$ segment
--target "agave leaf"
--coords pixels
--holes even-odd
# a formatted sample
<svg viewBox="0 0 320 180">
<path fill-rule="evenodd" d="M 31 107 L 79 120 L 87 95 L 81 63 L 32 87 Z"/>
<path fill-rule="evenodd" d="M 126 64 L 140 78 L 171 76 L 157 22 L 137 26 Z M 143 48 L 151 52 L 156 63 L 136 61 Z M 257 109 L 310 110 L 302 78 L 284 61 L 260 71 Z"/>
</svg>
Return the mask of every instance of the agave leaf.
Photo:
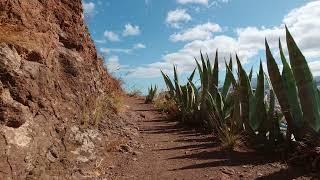
<svg viewBox="0 0 320 180">
<path fill-rule="evenodd" d="M 239 77 L 239 92 L 241 108 L 241 116 L 242 122 L 245 126 L 246 132 L 250 135 L 254 135 L 254 131 L 251 127 L 249 123 L 249 98 L 253 97 L 252 96 L 252 91 L 251 86 L 249 82 L 249 79 L 245 71 L 242 66 L 240 61 L 237 55 L 236 54 L 236 59 L 238 67 Z"/>
<path fill-rule="evenodd" d="M 305 122 L 308 122 L 315 131 L 319 133 L 320 127 L 320 98 L 318 94 L 318 90 L 312 74 L 305 58 L 296 44 L 293 38 L 286 27 L 286 35 L 288 50 L 289 52 L 290 62 L 297 85 L 298 90 L 302 109 Z"/>
<path fill-rule="evenodd" d="M 181 90 L 181 98 L 182 96 L 181 101 L 182 99 L 181 103 L 182 101 L 181 105 L 182 107 L 186 112 L 188 109 L 188 90 L 187 86 L 180 86 Z"/>
<path fill-rule="evenodd" d="M 281 75 L 280 74 L 278 66 L 270 50 L 267 40 L 265 40 L 266 52 L 267 63 L 267 67 L 270 78 L 271 83 L 280 105 L 282 113 L 283 113 L 288 124 L 288 129 L 289 133 L 294 133 L 295 137 L 299 138 L 300 137 L 297 131 L 296 132 L 297 126 L 297 124 L 295 124 L 291 113 L 290 114 L 290 109 L 288 99 L 285 88 L 283 84 Z"/>
<path fill-rule="evenodd" d="M 202 82 L 203 84 L 204 75 L 203 70 L 200 64 L 197 59 L 195 59 L 197 66 L 197 68 L 199 73 L 201 84 L 202 85 L 203 85 Z M 201 88 L 203 88 L 202 86 Z"/>
<path fill-rule="evenodd" d="M 177 97 L 180 103 L 183 101 L 182 92 L 181 87 L 179 83 L 178 75 L 176 66 L 174 66 L 174 78 L 175 90 L 176 90 L 175 94 Z"/>
<path fill-rule="evenodd" d="M 250 98 L 252 99 L 250 103 L 250 109 L 249 118 L 251 127 L 255 130 L 262 129 L 266 129 L 266 127 L 260 127 L 260 126 L 265 119 L 266 115 L 265 111 L 264 96 L 264 74 L 262 64 L 260 60 L 260 65 L 258 77 L 257 82 L 257 89 L 256 89 L 254 97 Z"/>
<path fill-rule="evenodd" d="M 199 93 L 198 89 L 194 84 L 192 81 L 189 81 L 190 84 L 192 89 L 193 89 L 194 95 L 194 105 L 196 109 L 197 111 L 198 109 L 199 97 Z"/>
<path fill-rule="evenodd" d="M 206 54 L 206 64 L 208 71 L 208 75 L 210 78 L 212 74 L 211 70 L 212 68 L 210 60 L 208 54 Z"/>
<path fill-rule="evenodd" d="M 174 66 L 174 81 L 178 83 L 179 85 L 178 73 L 177 72 L 177 68 L 178 67 Z"/>
<path fill-rule="evenodd" d="M 282 77 L 283 83 L 286 90 L 286 92 L 288 99 L 289 105 L 293 119 L 295 125 L 296 123 L 296 127 L 301 128 L 303 125 L 303 116 L 300 104 L 298 97 L 299 97 L 298 94 L 296 86 L 296 81 L 295 81 L 293 73 L 284 55 L 280 39 L 279 38 L 279 43 L 280 55 L 283 66 Z"/>
<path fill-rule="evenodd" d="M 253 68 L 252 66 L 249 74 L 249 80 L 251 83 L 252 79 L 253 73 Z"/>
<path fill-rule="evenodd" d="M 226 66 L 227 72 L 228 74 L 229 72 L 231 83 L 232 81 L 232 85 L 234 86 L 234 88 L 238 85 L 236 80 L 234 76 L 231 68 L 229 67 L 231 66 Z"/>
<path fill-rule="evenodd" d="M 171 97 L 174 97 L 175 90 L 174 86 L 172 82 L 168 76 L 169 75 L 167 75 L 161 71 L 161 73 L 165 82 L 166 85 L 169 91 Z"/>
<path fill-rule="evenodd" d="M 204 102 L 209 89 L 209 83 L 208 85 L 209 81 L 208 70 L 204 59 L 202 53 L 201 54 L 202 70 L 200 68 L 199 72 L 200 72 L 202 77 L 201 79 L 202 95 L 201 104 L 205 105 Z"/>
<path fill-rule="evenodd" d="M 207 75 L 209 75 L 208 72 L 209 72 L 207 68 L 206 63 L 203 57 L 202 52 L 201 54 L 202 70 L 203 78 L 201 82 L 202 84 L 203 91 L 206 92 L 208 89 L 209 76 Z"/>
<path fill-rule="evenodd" d="M 224 118 L 220 115 L 222 115 L 220 109 L 219 111 L 219 107 L 218 103 L 222 103 L 217 101 L 216 101 L 210 93 L 208 93 L 209 108 L 213 111 L 215 119 L 214 120 L 219 122 L 220 123 L 222 122 L 220 121 Z"/>
<path fill-rule="evenodd" d="M 214 65 L 214 67 L 212 71 L 212 82 L 211 82 L 212 84 L 210 88 L 212 88 L 211 94 L 212 92 L 214 94 L 212 94 L 215 98 L 217 96 L 217 92 L 218 92 L 216 89 L 217 86 L 218 88 L 219 73 L 218 58 L 218 50 L 216 50 L 215 60 Z"/>
<path fill-rule="evenodd" d="M 271 88 L 270 91 L 269 107 L 268 112 L 268 124 L 270 133 L 269 135 L 269 139 L 273 141 L 273 142 L 280 141 L 281 136 L 279 119 L 276 111 L 275 110 L 275 95 L 273 90 Z"/>
<path fill-rule="evenodd" d="M 192 72 L 189 78 L 188 79 L 189 81 L 193 81 L 194 75 L 195 77 L 196 67 Z"/>
<path fill-rule="evenodd" d="M 230 87 L 232 83 L 232 77 L 233 79 L 232 75 L 233 76 L 232 72 L 228 70 L 228 66 L 226 62 L 225 64 L 226 68 L 226 74 L 223 87 L 222 89 L 222 93 L 223 97 L 227 97 L 226 96 L 229 91 Z M 232 66 L 232 58 L 229 63 L 229 68 L 231 64 L 231 68 Z"/>
<path fill-rule="evenodd" d="M 243 122 L 241 118 L 241 111 L 240 94 L 239 87 L 237 86 L 235 86 L 232 96 L 234 100 L 233 109 L 232 114 L 231 123 L 235 125 L 238 130 L 241 131 L 243 130 Z"/>
<path fill-rule="evenodd" d="M 187 84 L 189 95 L 189 105 L 190 109 L 193 109 L 194 111 L 195 105 L 195 93 L 193 88 L 190 82 L 187 83 Z"/>
</svg>

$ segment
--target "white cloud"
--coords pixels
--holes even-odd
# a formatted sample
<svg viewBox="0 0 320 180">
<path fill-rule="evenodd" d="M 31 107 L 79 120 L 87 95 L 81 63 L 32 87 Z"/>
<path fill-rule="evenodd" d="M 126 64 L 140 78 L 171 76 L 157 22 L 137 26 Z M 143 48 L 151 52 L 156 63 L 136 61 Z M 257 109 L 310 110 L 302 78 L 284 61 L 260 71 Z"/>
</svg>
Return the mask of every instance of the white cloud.
<svg viewBox="0 0 320 180">
<path fill-rule="evenodd" d="M 95 4 L 92 2 L 87 2 L 89 3 L 83 2 L 83 5 L 84 13 L 86 16 L 90 16 L 93 15 L 95 8 Z"/>
<path fill-rule="evenodd" d="M 105 39 L 97 39 L 99 40 L 94 40 L 94 42 L 98 43 L 103 44 L 107 42 Z"/>
<path fill-rule="evenodd" d="M 170 36 L 170 40 L 173 42 L 183 41 L 202 40 L 210 39 L 213 37 L 213 33 L 222 31 L 221 27 L 217 24 L 208 22 L 208 23 L 195 26 L 195 27 L 187 29 L 186 30 L 182 32 L 176 33 Z"/>
<path fill-rule="evenodd" d="M 136 25 L 131 25 L 130 23 L 125 25 L 125 29 L 124 29 L 122 34 L 124 35 L 122 36 L 135 36 L 140 34 L 141 33 L 140 28 L 140 27 Z"/>
<path fill-rule="evenodd" d="M 121 53 L 130 54 L 132 51 L 132 49 L 118 48 L 100 48 L 100 51 L 103 53 L 109 54 L 112 53 Z"/>
<path fill-rule="evenodd" d="M 182 4 L 186 4 L 190 3 L 195 4 L 199 4 L 208 5 L 208 0 L 177 0 L 178 3 Z"/>
<path fill-rule="evenodd" d="M 184 23 L 189 21 L 193 18 L 188 14 L 186 9 L 175 9 L 177 10 L 170 11 L 168 12 L 166 20 L 166 23 L 175 28 L 180 28 L 181 23 Z"/>
<path fill-rule="evenodd" d="M 145 49 L 146 47 L 147 46 L 141 43 L 136 43 L 138 44 L 134 44 L 133 49 Z"/>
<path fill-rule="evenodd" d="M 173 64 L 177 65 L 179 72 L 184 72 L 193 70 L 195 66 L 195 62 L 194 57 L 197 57 L 199 60 L 200 50 L 207 53 L 211 60 L 214 60 L 215 50 L 219 47 L 219 56 L 222 61 L 224 58 L 229 59 L 230 53 L 238 51 L 238 45 L 237 41 L 230 37 L 226 36 L 217 36 L 212 39 L 206 40 L 196 40 L 186 44 L 183 48 L 176 52 L 166 54 L 162 57 L 162 61 L 157 62 L 143 66 L 134 69 L 130 76 L 139 77 L 153 77 L 161 75 L 159 69 L 163 70 L 166 72 L 171 72 Z M 225 62 L 221 61 L 220 65 Z M 241 55 L 240 58 L 244 58 Z"/>
<path fill-rule="evenodd" d="M 200 49 L 203 53 L 208 53 L 212 60 L 216 49 L 219 49 L 220 64 L 224 63 L 224 58 L 228 59 L 230 53 L 234 54 L 238 54 L 243 63 L 250 61 L 253 57 L 257 56 L 260 52 L 265 49 L 264 44 L 264 40 L 266 36 L 273 51 L 277 51 L 278 45 L 278 38 L 282 38 L 283 45 L 285 48 L 285 35 L 284 24 L 287 25 L 298 45 L 307 59 L 311 59 L 320 58 L 320 34 L 318 33 L 320 28 L 320 1 L 312 1 L 301 7 L 290 11 L 283 19 L 281 25 L 269 27 L 245 27 L 236 29 L 236 36 L 234 37 L 224 35 L 212 36 L 208 38 L 203 38 L 189 42 L 182 48 L 175 52 L 165 54 L 159 62 L 154 63 L 140 67 L 135 69 L 133 75 L 135 76 L 144 75 L 144 77 L 150 77 L 145 74 L 150 71 L 149 75 L 153 75 L 157 69 L 168 69 L 168 71 L 172 71 L 172 64 L 177 64 L 180 71 L 191 71 L 195 65 L 193 57 L 198 57 Z M 309 63 L 312 70 L 315 74 L 320 74 L 320 61 L 314 61 Z M 182 36 L 182 32 L 179 38 L 175 37 L 175 40 L 181 40 L 189 38 L 192 39 L 191 36 Z M 257 63 L 260 57 L 257 57 Z M 170 38 L 174 39 L 173 36 Z"/>
<path fill-rule="evenodd" d="M 118 34 L 115 33 L 111 31 L 105 31 L 104 33 L 104 37 L 105 37 L 110 41 L 115 42 L 120 41 L 120 39 L 118 35 Z"/>
<path fill-rule="evenodd" d="M 147 46 L 141 43 L 136 43 L 138 44 L 135 44 L 131 47 L 133 48 L 100 48 L 100 52 L 107 54 L 116 53 L 122 53 L 129 54 L 133 52 L 134 50 L 141 49 L 145 49 L 146 47 Z"/>
</svg>

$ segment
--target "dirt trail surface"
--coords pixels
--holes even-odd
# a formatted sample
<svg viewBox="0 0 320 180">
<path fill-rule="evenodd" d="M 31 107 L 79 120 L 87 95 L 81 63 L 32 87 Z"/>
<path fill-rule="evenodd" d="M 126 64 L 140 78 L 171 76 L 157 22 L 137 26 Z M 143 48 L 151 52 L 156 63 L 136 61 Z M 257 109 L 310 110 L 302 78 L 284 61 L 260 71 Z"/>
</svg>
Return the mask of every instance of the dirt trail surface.
<svg viewBox="0 0 320 180">
<path fill-rule="evenodd" d="M 181 126 L 176 122 L 166 120 L 165 114 L 157 112 L 153 106 L 145 104 L 142 98 L 129 98 L 125 100 L 126 105 L 126 109 L 124 113 L 135 113 L 131 121 L 138 126 L 139 134 L 133 141 L 139 144 L 137 148 L 133 148 L 122 146 L 122 152 L 112 155 L 112 163 L 109 167 L 109 171 L 106 178 L 109 179 L 202 179 L 297 179 L 310 179 L 302 176 L 298 170 L 288 169 L 286 165 L 278 162 L 272 158 L 245 151 L 228 152 L 221 151 L 217 143 L 214 143 L 212 135 L 204 135 L 194 130 L 185 128 Z"/>
</svg>

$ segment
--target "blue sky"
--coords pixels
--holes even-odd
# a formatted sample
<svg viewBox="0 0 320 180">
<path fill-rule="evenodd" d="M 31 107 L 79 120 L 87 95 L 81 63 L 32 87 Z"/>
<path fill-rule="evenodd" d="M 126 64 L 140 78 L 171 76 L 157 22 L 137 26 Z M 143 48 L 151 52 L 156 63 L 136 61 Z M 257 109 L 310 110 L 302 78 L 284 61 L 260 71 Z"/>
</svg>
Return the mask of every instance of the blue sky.
<svg viewBox="0 0 320 180">
<path fill-rule="evenodd" d="M 172 73 L 172 63 L 177 65 L 182 77 L 186 76 L 194 67 L 194 57 L 198 56 L 200 50 L 208 53 L 212 60 L 214 52 L 218 47 L 222 74 L 224 73 L 223 68 L 224 59 L 231 54 L 238 53 L 247 70 L 257 66 L 260 58 L 264 61 L 263 49 L 264 37 L 268 39 L 277 57 L 276 43 L 279 36 L 284 42 L 284 23 L 288 26 L 306 56 L 310 61 L 314 74 L 320 74 L 320 37 L 319 33 L 320 27 L 320 1 L 294 0 L 267 0 L 263 1 L 251 0 L 123 0 L 84 0 L 85 17 L 92 37 L 100 54 L 105 57 L 105 64 L 110 72 L 124 81 L 124 87 L 129 90 L 136 88 L 145 91 L 151 83 L 164 87 L 160 74 L 160 68 L 168 73 Z"/>
</svg>

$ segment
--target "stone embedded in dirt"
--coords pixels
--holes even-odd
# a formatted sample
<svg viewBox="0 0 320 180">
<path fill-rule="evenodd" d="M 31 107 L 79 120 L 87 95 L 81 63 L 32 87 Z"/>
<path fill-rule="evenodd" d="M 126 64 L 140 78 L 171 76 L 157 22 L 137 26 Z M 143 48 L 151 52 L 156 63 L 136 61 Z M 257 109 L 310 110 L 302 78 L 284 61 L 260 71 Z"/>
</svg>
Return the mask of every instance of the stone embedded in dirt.
<svg viewBox="0 0 320 180">
<path fill-rule="evenodd" d="M 125 152 L 132 152 L 132 148 L 126 144 L 122 145 L 120 145 L 120 151 Z"/>
<path fill-rule="evenodd" d="M 225 174 L 230 175 L 234 175 L 235 174 L 235 170 L 228 168 L 224 168 L 226 167 L 222 168 L 219 170 Z"/>
<path fill-rule="evenodd" d="M 141 155 L 142 155 L 142 152 L 137 151 L 133 151 L 132 154 L 136 156 Z"/>
<path fill-rule="evenodd" d="M 140 116 L 140 117 L 145 118 L 147 117 L 145 115 L 141 113 Z"/>
<path fill-rule="evenodd" d="M 257 176 L 259 176 L 259 177 L 263 176 L 263 174 L 259 172 L 258 171 Z"/>
</svg>

